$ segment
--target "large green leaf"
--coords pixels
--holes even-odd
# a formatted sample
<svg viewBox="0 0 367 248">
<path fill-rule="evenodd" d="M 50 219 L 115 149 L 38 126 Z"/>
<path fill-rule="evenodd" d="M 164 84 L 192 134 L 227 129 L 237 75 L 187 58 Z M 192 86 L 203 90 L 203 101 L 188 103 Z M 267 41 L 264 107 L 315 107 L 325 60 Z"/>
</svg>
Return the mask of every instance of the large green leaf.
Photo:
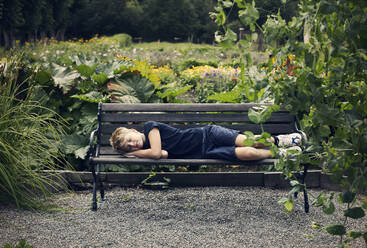
<svg viewBox="0 0 367 248">
<path fill-rule="evenodd" d="M 240 101 L 241 91 L 242 90 L 238 87 L 235 87 L 235 88 L 228 92 L 221 92 L 207 97 L 207 100 L 214 100 L 218 101 L 222 103 L 236 103 Z"/>
<path fill-rule="evenodd" d="M 91 67 L 95 67 L 95 63 L 96 64 L 98 63 L 98 59 L 94 56 L 88 56 L 84 54 L 80 53 L 80 54 L 72 56 L 70 58 L 74 64 L 75 63 L 78 66 L 83 64 L 88 66 Z"/>
<path fill-rule="evenodd" d="M 349 217 L 354 219 L 358 219 L 364 217 L 365 215 L 365 214 L 364 210 L 360 207 L 356 207 L 348 209 L 344 212 L 344 216 Z"/>
<path fill-rule="evenodd" d="M 255 23 L 259 17 L 259 13 L 257 9 L 255 8 L 255 4 L 253 0 L 252 4 L 248 3 L 247 2 L 246 7 L 244 10 L 240 10 L 238 13 L 239 18 L 242 24 L 250 26 L 251 30 L 251 31 L 255 31 Z"/>
<path fill-rule="evenodd" d="M 346 229 L 344 225 L 332 224 L 330 225 L 328 225 L 325 230 L 330 234 L 335 235 L 345 235 L 346 233 Z"/>
<path fill-rule="evenodd" d="M 138 75 L 133 75 L 126 79 L 116 79 L 110 84 L 110 88 L 112 100 L 119 102 L 149 102 L 152 97 L 154 93 L 155 89 L 152 83 L 146 78 L 142 77 Z"/>
<path fill-rule="evenodd" d="M 52 77 L 50 72 L 45 70 L 41 70 L 37 71 L 35 75 L 35 79 L 39 84 L 44 85 L 49 85 L 51 83 L 52 85 L 52 80 L 51 82 Z"/>
<path fill-rule="evenodd" d="M 90 148 L 88 144 L 87 146 L 83 147 L 82 147 L 78 149 L 74 152 L 76 158 L 84 159 L 86 158 L 89 151 L 89 147 Z"/>
<path fill-rule="evenodd" d="M 356 231 L 352 231 L 354 230 L 350 231 L 347 233 L 348 237 L 353 238 L 351 239 L 355 239 L 358 238 L 362 236 L 362 232 Z"/>
<path fill-rule="evenodd" d="M 73 87 L 75 83 L 75 79 L 79 77 L 80 75 L 78 72 L 67 67 L 60 66 L 54 63 L 53 63 L 51 67 L 52 72 L 51 70 L 53 80 L 54 80 L 56 86 L 60 87 L 63 91 L 65 93 L 66 93 Z"/>
<path fill-rule="evenodd" d="M 343 192 L 339 195 L 339 199 L 341 203 L 349 203 L 353 202 L 354 199 L 356 194 L 352 192 L 348 191 L 344 192 Z"/>
<path fill-rule="evenodd" d="M 107 82 L 108 78 L 108 76 L 104 73 L 103 72 L 99 74 L 95 74 L 95 72 L 92 76 L 92 79 L 98 83 L 98 84 L 102 85 Z"/>
<path fill-rule="evenodd" d="M 80 64 L 77 68 L 78 72 L 82 75 L 88 78 L 94 73 L 95 67 L 96 66 L 89 66 L 84 64 Z"/>
<path fill-rule="evenodd" d="M 128 68 L 134 65 L 129 62 L 122 60 L 120 61 L 113 61 L 105 63 L 102 63 L 98 64 L 95 70 L 95 71 L 97 74 L 101 74 L 102 73 L 106 75 L 108 79 L 114 78 L 116 73 L 120 72 L 120 68 Z"/>
<path fill-rule="evenodd" d="M 76 158 L 85 158 L 87 152 L 85 148 L 88 145 L 89 141 L 88 137 L 85 135 L 80 135 L 73 133 L 75 134 L 68 135 L 63 138 L 63 152 L 65 152 L 65 154 L 74 154 Z"/>
</svg>

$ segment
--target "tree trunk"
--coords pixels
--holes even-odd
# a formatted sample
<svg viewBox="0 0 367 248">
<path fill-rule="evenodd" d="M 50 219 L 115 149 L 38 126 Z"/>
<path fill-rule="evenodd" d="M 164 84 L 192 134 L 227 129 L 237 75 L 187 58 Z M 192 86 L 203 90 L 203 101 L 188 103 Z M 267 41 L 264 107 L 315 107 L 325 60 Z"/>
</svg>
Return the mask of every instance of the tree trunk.
<svg viewBox="0 0 367 248">
<path fill-rule="evenodd" d="M 61 29 L 57 31 L 56 34 L 56 40 L 60 41 L 64 41 L 65 39 L 65 29 Z"/>
<path fill-rule="evenodd" d="M 10 47 L 10 40 L 8 32 L 5 30 L 3 30 L 4 45 L 5 49 L 11 48 Z"/>
</svg>

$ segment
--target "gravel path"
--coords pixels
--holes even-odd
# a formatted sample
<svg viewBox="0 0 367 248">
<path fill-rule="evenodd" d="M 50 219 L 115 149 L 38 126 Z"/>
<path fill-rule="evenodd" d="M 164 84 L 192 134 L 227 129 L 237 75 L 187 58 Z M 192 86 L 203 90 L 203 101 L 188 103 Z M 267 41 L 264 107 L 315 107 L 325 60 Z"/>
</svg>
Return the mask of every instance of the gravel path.
<svg viewBox="0 0 367 248">
<path fill-rule="evenodd" d="M 134 188 L 115 188 L 107 192 L 108 201 L 103 208 L 94 213 L 88 209 L 91 201 L 91 191 L 58 194 L 54 200 L 59 207 L 50 212 L 35 212 L 20 210 L 7 206 L 0 206 L 0 248 L 6 243 L 14 245 L 22 238 L 34 247 L 212 247 L 333 247 L 337 247 L 337 239 L 322 231 L 316 230 L 311 227 L 313 221 L 329 223 L 330 217 L 323 214 L 319 208 L 311 207 L 309 215 L 303 212 L 303 195 L 300 196 L 294 211 L 288 214 L 283 213 L 282 207 L 276 203 L 281 198 L 287 195 L 287 191 L 255 187 L 218 187 L 198 188 L 178 188 L 160 191 Z M 365 247 L 361 239 L 352 243 L 352 247 Z M 343 219 L 343 212 L 338 208 L 338 215 L 334 218 Z M 360 228 L 363 224 L 356 222 L 352 224 Z M 318 191 L 310 190 L 311 194 L 316 195 Z"/>
</svg>

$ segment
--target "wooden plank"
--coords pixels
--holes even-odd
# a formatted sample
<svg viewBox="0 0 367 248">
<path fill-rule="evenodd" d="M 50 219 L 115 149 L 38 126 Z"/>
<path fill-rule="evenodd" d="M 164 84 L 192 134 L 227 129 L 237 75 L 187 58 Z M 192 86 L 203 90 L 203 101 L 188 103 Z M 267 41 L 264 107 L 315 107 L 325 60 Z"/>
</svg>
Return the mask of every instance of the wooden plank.
<svg viewBox="0 0 367 248">
<path fill-rule="evenodd" d="M 273 164 L 275 161 L 275 159 L 268 159 L 249 161 L 240 161 L 236 162 L 214 159 L 159 159 L 157 160 L 153 159 L 131 158 L 126 158 L 122 156 L 118 155 L 110 155 L 106 156 L 91 158 L 91 162 L 95 164 L 114 164 L 137 165 L 234 165 L 238 164 L 249 165 L 260 165 Z"/>
<path fill-rule="evenodd" d="M 157 172 L 153 180 L 160 181 L 164 181 L 163 177 L 164 178 L 169 178 L 170 180 L 169 186 L 174 187 L 182 187 L 225 186 L 264 186 L 264 172 L 194 172 L 172 172 L 162 172 L 164 173 Z M 111 183 L 118 184 L 122 186 L 128 186 L 139 185 L 145 179 L 149 176 L 149 173 L 132 172 L 128 173 L 109 173 L 107 174 L 105 182 Z"/>
<path fill-rule="evenodd" d="M 250 121 L 247 115 L 239 114 L 113 114 L 110 113 L 106 114 L 101 114 L 101 122 L 144 122 L 152 120 L 160 122 L 223 122 L 250 122 Z M 267 123 L 285 123 L 294 121 L 294 116 L 286 113 L 280 113 L 272 115 L 267 121 Z"/>
<path fill-rule="evenodd" d="M 224 111 L 227 112 L 247 112 L 251 108 L 263 106 L 271 106 L 272 104 L 243 103 L 238 104 L 222 103 L 206 103 L 188 104 L 158 103 L 160 104 L 148 103 L 131 104 L 111 103 L 105 103 L 101 105 L 101 110 L 105 112 L 119 112 L 132 111 L 155 112 L 159 111 L 172 112 L 193 112 L 193 111 L 215 112 L 219 111 L 220 112 Z M 285 108 L 281 108 L 280 112 L 286 112 Z"/>
<path fill-rule="evenodd" d="M 100 155 L 119 155 L 119 153 L 115 151 L 114 150 L 110 145 L 108 146 L 102 146 L 100 149 Z M 108 142 L 107 144 L 109 144 Z"/>
<path fill-rule="evenodd" d="M 280 134 L 291 133 L 296 131 L 293 123 L 289 124 L 263 124 L 264 131 L 268 132 L 275 135 Z M 115 130 L 120 127 L 124 127 L 131 128 L 135 129 L 141 132 L 143 131 L 143 124 L 102 124 L 101 127 L 101 134 L 111 134 Z M 250 131 L 254 133 L 261 133 L 261 129 L 260 125 L 254 124 L 243 124 L 223 125 L 221 124 L 220 126 L 232 129 L 241 131 L 242 132 L 246 131 Z M 202 125 L 188 124 L 190 125 L 176 124 L 174 123 L 170 125 L 179 129 L 185 129 L 199 127 Z"/>
</svg>

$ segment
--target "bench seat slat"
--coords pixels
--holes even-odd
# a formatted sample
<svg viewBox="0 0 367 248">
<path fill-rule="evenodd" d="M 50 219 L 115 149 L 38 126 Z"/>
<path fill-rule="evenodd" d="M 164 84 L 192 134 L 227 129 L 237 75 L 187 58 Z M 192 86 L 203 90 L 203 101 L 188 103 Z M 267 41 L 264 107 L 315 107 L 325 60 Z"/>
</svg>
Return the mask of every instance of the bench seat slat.
<svg viewBox="0 0 367 248">
<path fill-rule="evenodd" d="M 275 159 L 268 159 L 249 161 L 244 161 L 234 162 L 216 159 L 161 159 L 157 160 L 153 159 L 133 158 L 126 158 L 122 156 L 118 155 L 108 155 L 110 156 L 97 157 L 91 158 L 91 162 L 95 164 L 119 164 L 134 165 L 138 164 L 139 165 L 181 165 L 179 164 L 186 165 L 228 165 L 239 164 L 248 165 L 269 164 L 274 164 Z"/>
<path fill-rule="evenodd" d="M 250 108 L 262 106 L 268 106 L 272 104 L 260 104 L 252 103 L 232 104 L 228 103 L 222 104 L 208 104 L 204 103 L 200 104 L 154 104 L 150 103 L 130 104 L 108 103 L 103 103 L 100 109 L 104 112 L 114 112 L 135 111 L 154 112 L 158 111 L 173 112 L 189 112 L 196 111 L 215 112 L 219 111 L 220 112 L 226 111 L 227 112 L 236 112 L 238 111 L 243 112 L 247 112 Z M 280 112 L 286 112 L 286 110 L 281 107 Z"/>
<path fill-rule="evenodd" d="M 145 122 L 151 120 L 162 122 L 193 122 L 250 122 L 248 116 L 243 114 L 113 114 L 110 113 L 106 114 L 101 114 L 101 122 L 120 122 L 124 121 L 129 122 Z M 272 115 L 267 121 L 267 123 L 285 123 L 294 121 L 294 116 L 287 114 L 282 114 L 278 113 L 277 115 Z"/>
</svg>

